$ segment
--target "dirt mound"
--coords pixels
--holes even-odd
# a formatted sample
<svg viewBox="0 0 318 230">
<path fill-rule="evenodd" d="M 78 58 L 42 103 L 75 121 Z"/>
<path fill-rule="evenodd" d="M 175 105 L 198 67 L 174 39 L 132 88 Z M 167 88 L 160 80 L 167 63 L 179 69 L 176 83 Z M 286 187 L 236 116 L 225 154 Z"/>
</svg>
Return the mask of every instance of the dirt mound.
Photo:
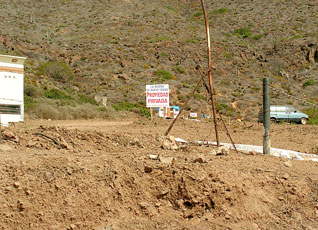
<svg viewBox="0 0 318 230">
<path fill-rule="evenodd" d="M 127 135 L 109 134 L 105 134 L 98 131 L 87 131 L 75 129 L 69 129 L 61 127 L 55 127 L 43 126 L 41 125 L 40 127 L 26 130 L 5 130 L 3 133 L 3 139 L 7 142 L 15 145 L 15 148 L 25 149 L 24 148 L 43 150 L 60 149 L 79 151 L 96 150 L 102 150 L 111 151 L 117 146 L 121 145 L 122 146 L 135 145 L 144 146 L 137 138 L 133 138 Z M 92 142 L 95 145 L 91 145 Z"/>
<path fill-rule="evenodd" d="M 136 123 L 126 126 L 111 128 L 103 132 L 90 130 L 69 129 L 56 126 L 34 126 L 26 128 L 16 127 L 5 130 L 3 134 L 6 148 L 0 148 L 0 216 L 1 220 L 0 229 L 89 229 L 104 230 L 119 229 L 277 229 L 316 229 L 318 225 L 318 175 L 316 162 L 291 161 L 288 165 L 285 160 L 269 156 L 238 154 L 234 152 L 224 155 L 211 155 L 211 147 L 190 145 L 186 148 L 175 150 L 164 150 L 155 134 L 146 133 L 154 128 Z M 57 145 L 52 139 L 61 145 L 61 150 Z M 29 141 L 36 143 L 29 147 Z M 189 127 L 188 132 L 194 131 Z"/>
</svg>

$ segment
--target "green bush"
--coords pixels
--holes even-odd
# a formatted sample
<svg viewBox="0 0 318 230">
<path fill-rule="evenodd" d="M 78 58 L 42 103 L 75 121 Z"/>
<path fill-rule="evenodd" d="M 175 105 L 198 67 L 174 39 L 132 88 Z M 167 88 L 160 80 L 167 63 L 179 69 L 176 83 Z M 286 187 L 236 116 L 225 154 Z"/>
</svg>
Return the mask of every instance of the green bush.
<svg viewBox="0 0 318 230">
<path fill-rule="evenodd" d="M 182 74 L 186 73 L 186 70 L 184 69 L 185 68 L 179 65 L 178 65 L 173 68 L 173 69 L 175 73 L 179 73 Z"/>
<path fill-rule="evenodd" d="M 78 96 L 79 102 L 84 103 L 88 103 L 94 105 L 99 105 L 99 103 L 93 98 L 86 95 L 80 94 Z"/>
<path fill-rule="evenodd" d="M 156 73 L 157 77 L 158 77 L 162 80 L 164 81 L 165 80 L 175 80 L 175 76 L 172 75 L 169 71 L 163 70 L 158 70 Z"/>
<path fill-rule="evenodd" d="M 205 97 L 199 93 L 195 93 L 197 94 L 194 94 L 194 97 L 199 99 L 202 100 L 206 100 L 206 97 Z"/>
<path fill-rule="evenodd" d="M 252 32 L 251 32 L 250 28 L 242 28 L 234 30 L 234 35 L 244 39 L 247 38 L 248 38 L 252 36 Z"/>
<path fill-rule="evenodd" d="M 196 13 L 195 12 L 194 17 L 199 17 L 203 15 L 203 13 L 204 12 L 200 11 Z"/>
<path fill-rule="evenodd" d="M 224 103 L 219 103 L 221 104 L 216 104 L 216 107 L 218 111 L 222 114 L 226 116 L 235 116 L 239 114 L 239 112 L 235 111 L 235 109 L 231 107 Z"/>
<path fill-rule="evenodd" d="M 167 10 L 168 8 L 171 12 L 172 11 L 176 13 L 177 11 L 171 6 L 167 6 Z"/>
<path fill-rule="evenodd" d="M 228 12 L 229 10 L 226 8 L 221 8 L 214 10 L 210 13 L 213 14 L 223 14 Z"/>
<path fill-rule="evenodd" d="M 198 43 L 200 41 L 193 39 L 189 39 L 187 40 L 186 41 L 186 42 L 194 44 Z"/>
<path fill-rule="evenodd" d="M 315 83 L 316 82 L 312 79 L 309 79 L 305 81 L 302 86 L 304 87 L 302 88 L 306 88 L 308 86 L 314 85 Z"/>
<path fill-rule="evenodd" d="M 264 37 L 263 36 L 262 34 L 257 34 L 259 35 L 255 35 L 251 38 L 254 40 L 259 40 Z"/>
<path fill-rule="evenodd" d="M 66 64 L 59 62 L 49 62 L 42 64 L 38 69 L 37 74 L 40 75 L 45 75 L 58 81 L 65 82 L 69 81 L 69 80 L 73 79 L 74 76 L 72 70 Z"/>
<path fill-rule="evenodd" d="M 177 96 L 178 100 L 183 101 L 185 100 L 185 97 L 183 95 L 179 95 Z"/>
<path fill-rule="evenodd" d="M 186 88 L 190 88 L 190 82 L 186 81 L 183 82 L 183 87 Z"/>
<path fill-rule="evenodd" d="M 169 57 L 169 54 L 165 52 L 161 52 L 160 55 L 162 57 Z"/>
<path fill-rule="evenodd" d="M 318 125 L 318 109 L 316 108 L 312 108 L 310 109 L 305 111 L 305 112 L 309 117 L 308 124 L 317 125 Z"/>
<path fill-rule="evenodd" d="M 24 86 L 24 94 L 32 98 L 34 98 L 40 96 L 42 93 L 40 89 L 32 85 L 26 84 Z"/>
<path fill-rule="evenodd" d="M 224 53 L 223 56 L 228 59 L 231 59 L 232 57 L 230 53 Z"/>
<path fill-rule="evenodd" d="M 113 104 L 112 107 L 117 111 L 131 111 L 142 115 L 143 116 L 150 117 L 150 111 L 140 103 L 134 103 L 122 102 L 118 104 Z"/>
<path fill-rule="evenodd" d="M 53 89 L 49 90 L 45 90 L 44 93 L 45 97 L 51 99 L 66 99 L 68 100 L 73 99 L 73 98 L 67 95 L 61 91 L 57 89 Z"/>
<path fill-rule="evenodd" d="M 157 36 L 159 37 L 154 37 L 149 40 L 151 43 L 155 43 L 165 41 L 170 41 L 173 39 L 167 36 Z"/>
<path fill-rule="evenodd" d="M 33 98 L 25 94 L 24 95 L 24 107 L 26 111 L 30 110 L 30 109 L 34 108 L 37 103 L 37 101 Z"/>
</svg>

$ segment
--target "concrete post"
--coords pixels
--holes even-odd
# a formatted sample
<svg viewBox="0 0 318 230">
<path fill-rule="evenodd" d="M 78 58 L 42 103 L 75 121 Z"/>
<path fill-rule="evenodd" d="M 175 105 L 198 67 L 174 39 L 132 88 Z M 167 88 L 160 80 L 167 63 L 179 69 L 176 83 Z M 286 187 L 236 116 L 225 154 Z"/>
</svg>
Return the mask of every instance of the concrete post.
<svg viewBox="0 0 318 230">
<path fill-rule="evenodd" d="M 263 81 L 263 127 L 264 125 L 263 134 L 263 153 L 266 154 L 270 154 L 270 105 L 269 86 L 269 78 L 264 78 Z"/>
</svg>

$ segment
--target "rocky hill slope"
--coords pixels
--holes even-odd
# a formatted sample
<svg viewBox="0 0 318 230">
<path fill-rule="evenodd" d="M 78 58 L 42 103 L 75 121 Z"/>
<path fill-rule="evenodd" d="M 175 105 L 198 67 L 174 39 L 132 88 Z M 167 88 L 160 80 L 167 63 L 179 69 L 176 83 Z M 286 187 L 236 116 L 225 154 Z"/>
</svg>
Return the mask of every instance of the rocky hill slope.
<svg viewBox="0 0 318 230">
<path fill-rule="evenodd" d="M 135 107 L 143 106 L 145 85 L 157 83 L 169 83 L 172 90 L 171 104 L 180 104 L 184 102 L 198 80 L 199 76 L 195 69 L 198 63 L 204 68 L 206 67 L 206 50 L 205 31 L 200 1 L 183 0 L 179 1 L 164 0 L 154 1 L 107 0 L 92 1 L 76 0 L 72 1 L 64 0 L 3 0 L 0 4 L 0 54 L 20 55 L 28 57 L 26 65 L 26 106 L 29 112 L 35 116 L 46 118 L 64 118 L 93 117 L 112 112 L 112 106 L 121 102 L 136 103 Z M 211 27 L 213 57 L 219 56 L 212 67 L 218 104 L 225 114 L 232 116 L 240 116 L 246 119 L 255 118 L 261 99 L 262 77 L 271 77 L 272 86 L 286 93 L 317 104 L 318 60 L 318 5 L 315 0 L 289 1 L 280 0 L 266 1 L 255 0 L 251 1 L 219 0 L 221 1 L 206 1 Z M 201 87 L 190 102 L 188 110 L 203 112 L 207 111 L 205 88 Z M 294 104 L 301 107 L 306 104 L 299 104 L 293 99 L 275 91 L 272 95 L 272 104 Z M 106 96 L 109 105 L 106 109 L 94 100 L 95 95 Z M 229 105 L 233 102 L 238 105 L 234 111 Z"/>
</svg>

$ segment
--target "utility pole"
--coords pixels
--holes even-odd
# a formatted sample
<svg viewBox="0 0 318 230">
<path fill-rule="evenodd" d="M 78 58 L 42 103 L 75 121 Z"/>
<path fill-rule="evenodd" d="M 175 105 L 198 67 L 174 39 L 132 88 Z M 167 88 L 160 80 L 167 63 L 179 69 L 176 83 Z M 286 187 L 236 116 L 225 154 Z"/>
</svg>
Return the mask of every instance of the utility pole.
<svg viewBox="0 0 318 230">
<path fill-rule="evenodd" d="M 209 84 L 211 97 L 212 103 L 212 110 L 214 122 L 215 131 L 217 146 L 219 147 L 220 145 L 218 133 L 218 128 L 216 114 L 216 108 L 214 96 L 213 91 L 214 93 L 213 86 L 212 69 L 212 65 L 211 58 L 212 60 L 211 49 L 210 34 L 208 18 L 204 2 L 204 0 L 201 0 L 201 3 L 205 21 L 206 31 L 207 43 L 208 61 L 208 70 Z"/>
<path fill-rule="evenodd" d="M 263 135 L 263 153 L 266 154 L 270 154 L 270 107 L 269 88 L 269 78 L 264 78 L 263 81 L 263 124 L 264 128 Z"/>
</svg>

